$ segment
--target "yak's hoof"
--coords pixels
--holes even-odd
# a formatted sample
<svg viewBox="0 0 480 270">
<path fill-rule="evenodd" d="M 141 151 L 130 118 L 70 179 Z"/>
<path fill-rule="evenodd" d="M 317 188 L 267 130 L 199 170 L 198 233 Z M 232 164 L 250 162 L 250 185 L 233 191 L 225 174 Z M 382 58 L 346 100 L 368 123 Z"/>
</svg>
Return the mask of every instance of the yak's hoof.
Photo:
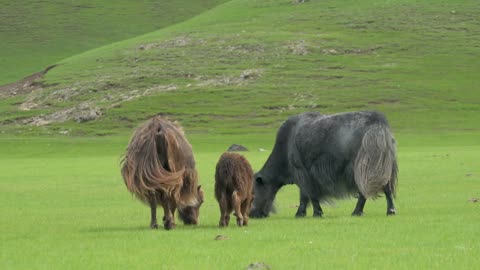
<svg viewBox="0 0 480 270">
<path fill-rule="evenodd" d="M 243 220 L 239 219 L 241 220 L 237 220 L 237 225 L 240 227 L 242 227 L 244 223 Z"/>
<path fill-rule="evenodd" d="M 302 218 L 306 216 L 306 212 L 297 212 L 295 215 L 296 218 Z"/>
<path fill-rule="evenodd" d="M 387 212 L 387 216 L 395 215 L 396 213 L 396 209 L 394 208 L 390 208 L 392 209 L 388 209 Z"/>
<path fill-rule="evenodd" d="M 323 217 L 323 212 L 314 212 L 313 215 L 314 218 L 319 218 Z"/>
<path fill-rule="evenodd" d="M 158 229 L 158 224 L 156 223 L 152 223 L 151 225 L 150 223 L 150 228 L 153 229 Z"/>
<path fill-rule="evenodd" d="M 267 218 L 268 216 L 268 214 L 266 214 L 259 212 L 250 212 L 249 217 L 252 218 Z"/>
<path fill-rule="evenodd" d="M 164 229 L 166 230 L 170 230 L 174 228 L 175 228 L 175 223 L 168 221 L 167 220 L 164 224 Z"/>
<path fill-rule="evenodd" d="M 352 216 L 363 216 L 364 214 L 364 212 L 362 211 L 354 211 L 352 214 Z"/>
</svg>

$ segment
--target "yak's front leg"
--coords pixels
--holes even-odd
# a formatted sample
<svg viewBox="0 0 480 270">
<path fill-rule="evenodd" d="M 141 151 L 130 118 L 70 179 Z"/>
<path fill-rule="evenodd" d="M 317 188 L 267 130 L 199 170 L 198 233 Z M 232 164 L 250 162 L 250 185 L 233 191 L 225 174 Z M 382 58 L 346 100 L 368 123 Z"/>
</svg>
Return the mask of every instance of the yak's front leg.
<svg viewBox="0 0 480 270">
<path fill-rule="evenodd" d="M 164 204 L 163 206 L 164 210 L 164 228 L 167 230 L 173 229 L 176 226 L 174 216 L 174 212 L 176 208 L 175 203 L 171 200 L 167 199 Z"/>
<path fill-rule="evenodd" d="M 389 185 L 386 185 L 384 188 L 384 192 L 386 196 L 387 204 L 387 215 L 394 215 L 396 214 L 396 210 L 393 201 L 393 195 L 391 189 Z"/>
<path fill-rule="evenodd" d="M 300 192 L 300 204 L 297 211 L 295 215 L 295 217 L 299 218 L 300 217 L 305 217 L 306 215 L 306 211 L 309 201 L 309 197 L 301 191 Z"/>
<path fill-rule="evenodd" d="M 311 199 L 312 204 L 313 208 L 313 217 L 322 217 L 323 215 L 323 211 L 319 203 L 319 200 L 317 199 Z"/>
<path fill-rule="evenodd" d="M 355 208 L 352 214 L 352 216 L 362 216 L 364 214 L 363 210 L 366 202 L 366 198 L 361 194 L 359 194 L 358 200 Z"/>
<path fill-rule="evenodd" d="M 153 195 L 150 199 L 149 197 L 149 202 L 151 210 L 151 217 L 150 228 L 154 229 L 158 229 L 157 217 L 156 216 L 157 202 L 155 196 Z"/>
</svg>

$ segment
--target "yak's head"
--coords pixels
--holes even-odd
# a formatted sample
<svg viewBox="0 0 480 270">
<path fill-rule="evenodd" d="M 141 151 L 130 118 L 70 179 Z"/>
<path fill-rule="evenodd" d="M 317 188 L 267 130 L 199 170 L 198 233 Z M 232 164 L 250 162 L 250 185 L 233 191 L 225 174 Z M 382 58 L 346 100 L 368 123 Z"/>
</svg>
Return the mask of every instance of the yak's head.
<svg viewBox="0 0 480 270">
<path fill-rule="evenodd" d="M 178 211 L 179 217 L 183 222 L 184 224 L 189 225 L 197 225 L 198 223 L 199 217 L 200 207 L 204 201 L 204 193 L 201 187 L 201 185 L 200 184 L 197 188 L 197 203 L 193 206 L 187 206 L 183 208 L 179 208 Z"/>
<path fill-rule="evenodd" d="M 252 208 L 250 212 L 250 217 L 255 218 L 263 218 L 268 217 L 270 212 L 274 211 L 273 206 L 273 202 L 276 194 L 282 185 L 276 183 L 264 175 L 259 172 L 254 177 L 254 198 Z"/>
</svg>

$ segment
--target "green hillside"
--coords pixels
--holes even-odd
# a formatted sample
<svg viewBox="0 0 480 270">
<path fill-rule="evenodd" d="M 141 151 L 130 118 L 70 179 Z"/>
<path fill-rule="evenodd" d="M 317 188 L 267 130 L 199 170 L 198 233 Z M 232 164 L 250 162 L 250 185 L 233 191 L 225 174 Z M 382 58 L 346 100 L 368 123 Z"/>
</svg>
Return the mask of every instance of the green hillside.
<svg viewBox="0 0 480 270">
<path fill-rule="evenodd" d="M 103 135 L 131 131 L 138 123 L 155 114 L 167 115 L 181 122 L 188 130 L 198 132 L 243 133 L 273 129 L 289 115 L 309 110 L 317 110 L 327 113 L 357 110 L 379 110 L 386 113 L 396 131 L 408 132 L 479 131 L 480 93 L 476 79 L 480 66 L 480 62 L 473 60 L 480 56 L 480 24 L 478 17 L 480 6 L 473 0 L 433 1 L 311 1 L 301 4 L 276 0 L 264 1 L 234 0 L 187 21 L 149 34 L 90 51 L 64 60 L 45 77 L 42 88 L 27 95 L 11 96 L 0 102 L 0 121 L 5 132 L 91 134 Z"/>
<path fill-rule="evenodd" d="M 15 81 L 40 70 L 55 62 L 78 53 L 117 41 L 153 31 L 187 19 L 226 0 L 198 0 L 160 1 L 146 0 L 136 1 L 118 0 L 114 1 L 102 0 L 64 0 L 50 1 L 18 0 L 16 1 L 1 1 L 0 18 L 0 85 Z"/>
</svg>

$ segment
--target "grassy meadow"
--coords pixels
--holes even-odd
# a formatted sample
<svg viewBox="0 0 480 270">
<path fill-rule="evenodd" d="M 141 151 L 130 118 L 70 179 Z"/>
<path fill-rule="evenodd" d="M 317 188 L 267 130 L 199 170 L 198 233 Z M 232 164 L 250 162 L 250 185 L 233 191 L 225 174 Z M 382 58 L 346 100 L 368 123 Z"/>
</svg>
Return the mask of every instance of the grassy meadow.
<svg viewBox="0 0 480 270">
<path fill-rule="evenodd" d="M 256 151 L 260 147 L 271 149 L 273 134 L 264 135 L 226 136 L 189 136 L 194 148 L 201 183 L 206 192 L 206 201 L 201 209 L 200 225 L 193 227 L 178 223 L 176 230 L 170 231 L 149 229 L 149 209 L 133 198 L 127 191 L 119 174 L 119 157 L 126 145 L 129 136 L 108 138 L 0 138 L 0 171 L 1 244 L 1 269 L 143 269 L 147 268 L 168 269 L 245 269 L 252 263 L 262 262 L 274 269 L 319 269 L 323 268 L 350 269 L 471 269 L 480 263 L 478 253 L 480 246 L 478 239 L 480 217 L 478 213 L 480 204 L 468 201 L 478 196 L 480 146 L 468 135 L 446 139 L 447 147 L 442 143 L 427 145 L 408 136 L 396 136 L 400 143 L 399 153 L 400 171 L 398 196 L 396 200 L 398 214 L 392 217 L 386 217 L 386 203 L 383 198 L 367 202 L 364 217 L 350 217 L 356 200 L 335 201 L 335 205 L 324 205 L 325 216 L 319 219 L 311 217 L 311 208 L 305 219 L 295 219 L 294 215 L 298 204 L 298 189 L 294 186 L 287 186 L 278 194 L 276 203 L 279 212 L 266 219 L 251 219 L 249 227 L 239 228 L 231 224 L 229 228 L 218 229 L 219 210 L 213 191 L 215 165 L 221 153 L 232 143 L 242 143 L 252 151 L 244 153 L 257 171 L 270 153 Z M 214 240 L 217 235 L 227 236 L 226 240 Z"/>
<path fill-rule="evenodd" d="M 0 269 L 246 269 L 250 264 L 263 263 L 273 269 L 472 269 L 480 265 L 480 165 L 480 91 L 477 80 L 480 69 L 480 7 L 477 0 L 362 0 L 311 0 L 298 5 L 289 0 L 119 1 L 23 1 L 3 3 L 0 14 L 0 85 L 38 71 L 48 65 L 57 64 L 32 90 L 0 94 Z M 387 116 L 397 140 L 400 173 L 396 216 L 387 217 L 385 198 L 367 202 L 364 217 L 350 217 L 356 201 L 348 198 L 323 207 L 325 214 L 320 220 L 312 217 L 310 208 L 305 219 L 294 219 L 298 199 L 298 187 L 288 185 L 278 194 L 276 202 L 278 212 L 267 219 L 251 220 L 248 227 L 218 228 L 219 210 L 213 191 L 215 165 L 222 152 L 235 142 L 251 150 L 244 153 L 255 170 L 259 170 L 269 155 L 277 129 L 288 116 L 306 111 L 329 113 L 357 110 L 379 110 Z M 149 209 L 127 193 L 119 172 L 119 163 L 134 127 L 157 113 L 179 120 L 193 146 L 201 183 L 206 192 L 206 201 L 201 209 L 199 226 L 184 226 L 178 221 L 175 231 L 149 230 Z M 96 112 L 99 117 L 85 122 L 76 120 L 86 109 Z M 217 235 L 226 236 L 226 240 L 215 240 Z"/>
</svg>

